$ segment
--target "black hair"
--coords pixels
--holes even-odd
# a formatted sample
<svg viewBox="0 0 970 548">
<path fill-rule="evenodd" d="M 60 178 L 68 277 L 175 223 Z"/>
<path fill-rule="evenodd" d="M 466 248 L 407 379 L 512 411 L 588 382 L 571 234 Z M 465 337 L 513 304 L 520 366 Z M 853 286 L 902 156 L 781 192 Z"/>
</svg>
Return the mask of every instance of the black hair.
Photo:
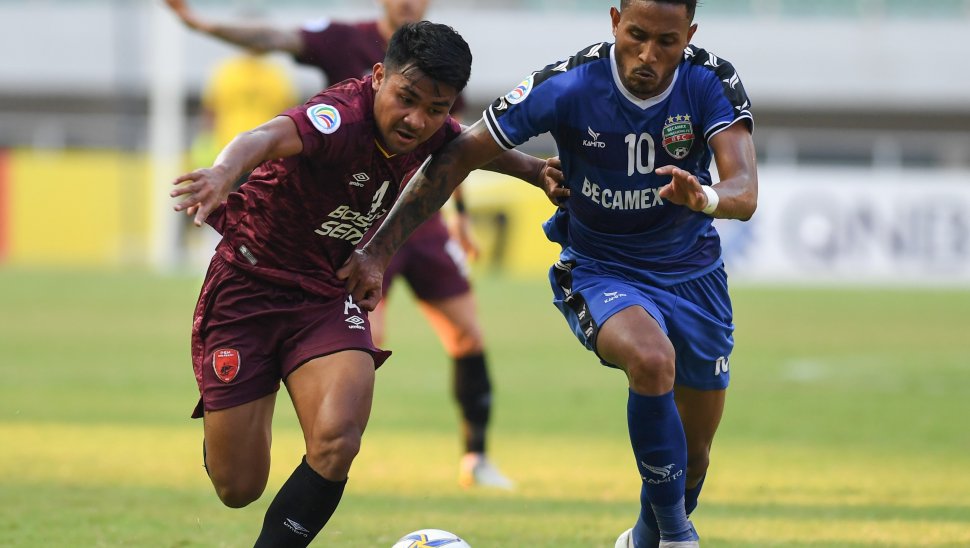
<svg viewBox="0 0 970 548">
<path fill-rule="evenodd" d="M 452 27 L 427 21 L 404 24 L 390 38 L 384 62 L 387 71 L 400 71 L 416 68 L 430 78 L 453 87 L 459 92 L 463 90 L 467 84 L 471 71 L 472 55 L 468 44 Z"/>
<path fill-rule="evenodd" d="M 687 13 L 689 21 L 693 21 L 698 3 L 698 0 L 648 0 L 660 3 L 675 4 L 685 5 L 687 9 Z M 621 0 L 621 11 L 627 7 L 636 0 Z"/>
</svg>

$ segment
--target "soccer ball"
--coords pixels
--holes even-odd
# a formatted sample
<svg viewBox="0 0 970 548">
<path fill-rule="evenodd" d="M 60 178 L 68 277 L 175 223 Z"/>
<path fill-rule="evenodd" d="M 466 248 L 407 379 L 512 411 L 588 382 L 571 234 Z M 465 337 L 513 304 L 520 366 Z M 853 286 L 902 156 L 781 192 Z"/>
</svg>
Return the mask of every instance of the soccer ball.
<svg viewBox="0 0 970 548">
<path fill-rule="evenodd" d="M 392 548 L 434 548 L 438 547 L 451 548 L 471 548 L 469 544 L 455 534 L 445 531 L 437 529 L 424 529 L 415 531 L 404 536 L 393 545 Z"/>
</svg>

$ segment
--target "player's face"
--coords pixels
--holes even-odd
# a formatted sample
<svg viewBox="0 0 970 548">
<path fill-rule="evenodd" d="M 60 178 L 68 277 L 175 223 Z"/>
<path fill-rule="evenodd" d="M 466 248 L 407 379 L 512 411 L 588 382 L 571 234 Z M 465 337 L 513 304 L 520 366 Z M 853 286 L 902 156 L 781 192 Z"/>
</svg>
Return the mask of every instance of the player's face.
<svg viewBox="0 0 970 548">
<path fill-rule="evenodd" d="M 430 0 L 379 0 L 385 11 L 385 16 L 388 22 L 393 29 L 399 28 L 405 24 L 420 21 L 424 18 L 425 13 Z"/>
<path fill-rule="evenodd" d="M 690 23 L 686 5 L 649 1 L 633 1 L 621 12 L 615 8 L 610 9 L 615 40 L 616 58 L 621 81 L 632 94 L 641 99 L 647 99 L 660 94 L 670 85 L 676 68 L 683 59 L 684 52 L 698 26 Z"/>
<path fill-rule="evenodd" d="M 410 152 L 440 129 L 448 117 L 451 108 L 459 93 L 454 87 L 434 80 L 412 66 L 406 66 L 400 71 L 387 72 L 382 64 L 377 64 L 374 70 L 373 86 L 376 92 L 374 110 L 374 115 L 379 132 L 386 148 L 392 153 L 401 154 Z"/>
</svg>

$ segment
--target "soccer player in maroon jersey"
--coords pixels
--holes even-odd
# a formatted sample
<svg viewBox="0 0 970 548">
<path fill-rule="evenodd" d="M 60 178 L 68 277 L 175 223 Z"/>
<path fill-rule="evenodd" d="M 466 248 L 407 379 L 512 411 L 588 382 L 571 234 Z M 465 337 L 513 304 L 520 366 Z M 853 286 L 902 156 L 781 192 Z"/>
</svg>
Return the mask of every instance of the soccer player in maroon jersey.
<svg viewBox="0 0 970 548">
<path fill-rule="evenodd" d="M 418 228 L 396 254 L 384 276 L 384 295 L 398 275 L 403 275 L 453 363 L 453 391 L 461 410 L 465 453 L 459 465 L 459 483 L 464 486 L 476 485 L 509 488 L 513 485 L 486 456 L 486 433 L 491 410 L 491 385 L 487 369 L 482 331 L 478 320 L 475 300 L 466 276 L 466 255 L 476 256 L 478 250 L 471 236 L 469 222 L 460 193 L 456 192 L 453 198 L 458 213 L 452 228 L 456 240 L 452 240 L 439 212 Z M 306 24 L 302 29 L 283 29 L 266 26 L 249 26 L 215 23 L 203 20 L 191 11 L 184 0 L 165 0 L 187 26 L 227 42 L 259 52 L 282 51 L 291 54 L 298 63 L 319 68 L 331 85 L 349 78 L 359 78 L 370 73 L 374 64 L 383 58 L 389 36 L 402 25 L 422 19 L 430 0 L 380 0 L 384 15 L 376 20 L 350 24 L 322 20 Z M 383 304 L 371 314 L 373 337 L 379 344 L 383 338 Z M 451 113 L 460 112 L 462 103 L 460 94 Z"/>
<path fill-rule="evenodd" d="M 305 436 L 306 455 L 269 506 L 256 547 L 306 546 L 325 525 L 339 503 L 371 409 L 375 371 L 390 354 L 373 345 L 367 313 L 348 295 L 335 273 L 368 231 L 389 210 L 405 177 L 462 130 L 448 112 L 470 75 L 471 55 L 466 43 L 452 28 L 423 21 L 404 25 L 392 36 L 384 62 L 374 65 L 373 76 L 345 81 L 230 142 L 212 166 L 177 177 L 172 195 L 181 199 L 174 209 L 194 216 L 195 224 L 210 223 L 222 236 L 206 276 L 194 316 L 191 354 L 201 398 L 192 416 L 204 418 L 205 465 L 219 498 L 229 507 L 244 507 L 262 495 L 269 474 L 272 416 L 281 379 L 286 385 Z M 498 159 L 490 168 L 541 185 L 547 163 L 518 153 Z M 234 181 L 251 170 L 248 181 L 230 194 Z"/>
</svg>

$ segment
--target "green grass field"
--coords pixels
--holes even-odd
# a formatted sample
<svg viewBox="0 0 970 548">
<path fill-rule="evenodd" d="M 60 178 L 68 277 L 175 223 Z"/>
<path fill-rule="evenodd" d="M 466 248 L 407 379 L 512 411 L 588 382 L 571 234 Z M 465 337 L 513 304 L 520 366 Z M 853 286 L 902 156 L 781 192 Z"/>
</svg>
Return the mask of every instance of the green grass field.
<svg viewBox="0 0 970 548">
<path fill-rule="evenodd" d="M 734 288 L 737 334 L 727 412 L 715 445 L 711 472 L 694 519 L 706 547 L 751 546 L 970 546 L 970 291 L 806 290 Z M 280 398 L 276 420 L 273 472 L 267 494 L 247 509 L 230 511 L 219 504 L 200 465 L 201 424 L 187 418 L 198 396 L 187 353 L 190 319 L 200 279 L 196 277 L 158 277 L 142 273 L 44 272 L 5 269 L 0 278 L 0 546 L 29 547 L 251 547 L 267 504 L 302 455 L 301 437 L 287 399 Z M 455 483 L 459 450 L 456 411 L 448 394 L 449 364 L 402 287 L 392 298 L 389 346 L 396 354 L 379 373 L 375 409 L 343 503 L 315 546 L 388 547 L 402 534 L 423 527 L 445 528 L 465 536 L 474 547 L 607 547 L 636 518 L 639 484 L 625 430 L 625 383 L 620 373 L 603 368 L 572 337 L 551 305 L 545 282 L 482 277 L 477 284 L 497 396 L 490 451 L 519 486 L 515 492 L 462 491 Z"/>
</svg>

